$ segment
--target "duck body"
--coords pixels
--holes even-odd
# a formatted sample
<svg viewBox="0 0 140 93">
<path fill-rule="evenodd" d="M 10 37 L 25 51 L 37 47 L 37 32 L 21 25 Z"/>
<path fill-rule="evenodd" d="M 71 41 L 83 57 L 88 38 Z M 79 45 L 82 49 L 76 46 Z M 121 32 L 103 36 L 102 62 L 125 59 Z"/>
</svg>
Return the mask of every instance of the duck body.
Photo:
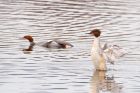
<svg viewBox="0 0 140 93">
<path fill-rule="evenodd" d="M 49 41 L 41 45 L 44 47 L 49 48 L 61 48 L 61 45 L 53 41 Z"/>
<path fill-rule="evenodd" d="M 73 47 L 73 45 L 65 41 L 59 40 L 51 40 L 53 41 L 49 41 L 41 45 L 44 47 L 49 48 L 62 48 Z"/>
<path fill-rule="evenodd" d="M 68 42 L 61 40 L 54 39 L 54 40 L 49 41 L 45 43 L 44 42 L 42 43 L 35 43 L 33 37 L 29 35 L 24 36 L 23 38 L 28 40 L 30 44 L 31 47 L 32 45 L 32 47 L 37 44 L 38 45 L 40 45 L 47 48 L 67 48 L 69 45 L 69 47 L 73 47 L 73 45 Z"/>
</svg>

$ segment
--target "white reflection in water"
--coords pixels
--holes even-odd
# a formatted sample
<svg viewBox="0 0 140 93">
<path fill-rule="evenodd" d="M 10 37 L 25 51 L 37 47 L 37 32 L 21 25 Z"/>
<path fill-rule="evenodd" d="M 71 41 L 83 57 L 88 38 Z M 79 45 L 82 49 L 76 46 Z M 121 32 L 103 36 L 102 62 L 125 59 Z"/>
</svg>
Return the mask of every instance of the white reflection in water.
<svg viewBox="0 0 140 93">
<path fill-rule="evenodd" d="M 115 80 L 115 78 L 111 75 L 112 76 L 107 75 L 107 72 L 105 71 L 95 71 L 92 78 L 91 83 L 91 92 L 89 93 L 100 93 L 104 92 L 111 93 L 123 93 L 121 92 L 122 86 L 118 84 Z"/>
</svg>

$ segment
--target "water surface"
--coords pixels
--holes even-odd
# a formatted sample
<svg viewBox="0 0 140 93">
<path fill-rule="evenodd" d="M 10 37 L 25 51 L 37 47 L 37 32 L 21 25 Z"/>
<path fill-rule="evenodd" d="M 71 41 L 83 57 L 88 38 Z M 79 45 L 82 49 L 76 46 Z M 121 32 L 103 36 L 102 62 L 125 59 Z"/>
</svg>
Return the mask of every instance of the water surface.
<svg viewBox="0 0 140 93">
<path fill-rule="evenodd" d="M 4 93 L 140 93 L 140 60 L 139 55 L 140 47 L 140 31 L 140 11 L 139 0 L 127 1 L 129 0 L 75 0 L 77 1 L 71 0 L 0 0 L 0 67 L 0 91 Z M 98 28 L 102 30 L 102 36 L 101 38 L 104 43 L 106 41 L 110 43 L 114 42 L 127 50 L 128 54 L 123 58 L 119 60 L 113 65 L 108 64 L 109 72 L 94 72 L 94 68 L 90 56 L 90 50 L 92 45 L 93 37 L 85 34 L 95 28 Z M 71 42 L 74 46 L 73 48 L 65 49 L 48 49 L 38 46 L 34 47 L 33 51 L 29 52 L 23 52 L 21 49 L 28 48 L 29 44 L 26 40 L 18 39 L 25 35 L 32 35 L 36 42 L 45 42 L 51 39 L 56 39 L 54 38 L 65 40 Z"/>
</svg>

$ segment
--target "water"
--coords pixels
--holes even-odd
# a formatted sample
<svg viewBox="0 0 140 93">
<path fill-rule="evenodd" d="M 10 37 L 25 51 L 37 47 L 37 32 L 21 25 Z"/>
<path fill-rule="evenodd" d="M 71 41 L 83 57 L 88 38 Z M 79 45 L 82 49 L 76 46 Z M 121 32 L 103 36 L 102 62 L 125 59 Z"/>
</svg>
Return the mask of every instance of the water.
<svg viewBox="0 0 140 93">
<path fill-rule="evenodd" d="M 139 55 L 140 47 L 140 31 L 139 33 L 140 25 L 140 11 L 139 0 L 135 0 L 131 1 L 127 0 L 75 0 L 77 1 L 69 0 L 0 0 L 0 91 L 4 93 L 139 93 L 140 91 L 140 60 Z M 109 72 L 94 72 L 94 68 L 90 56 L 90 50 L 93 39 L 94 38 L 84 33 L 88 32 L 95 28 L 98 28 L 102 30 L 102 41 L 114 42 L 127 50 L 128 54 L 124 57 L 119 60 L 113 65 L 108 64 Z M 29 43 L 25 40 L 19 39 L 25 35 L 32 35 L 36 42 L 41 42 L 56 38 L 65 40 L 71 42 L 74 46 L 73 48 L 65 49 L 47 49 L 39 46 L 35 46 L 32 52 L 25 52 L 21 51 L 25 48 L 28 48 Z"/>
</svg>

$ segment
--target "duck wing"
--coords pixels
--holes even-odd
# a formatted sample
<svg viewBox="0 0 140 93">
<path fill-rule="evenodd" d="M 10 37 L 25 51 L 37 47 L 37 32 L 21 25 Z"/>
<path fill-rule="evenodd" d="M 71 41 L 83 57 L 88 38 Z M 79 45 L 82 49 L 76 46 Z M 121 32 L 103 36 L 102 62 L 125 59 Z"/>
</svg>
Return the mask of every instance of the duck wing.
<svg viewBox="0 0 140 93">
<path fill-rule="evenodd" d="M 63 40 L 54 39 L 53 41 L 65 48 L 65 46 L 68 46 L 73 47 L 73 45 L 68 42 L 67 42 Z"/>
<path fill-rule="evenodd" d="M 107 43 L 105 44 L 104 44 L 103 48 L 102 48 L 104 52 L 104 55 L 107 61 L 111 63 L 113 63 L 118 59 L 121 57 L 123 57 L 126 53 L 126 51 L 124 49 L 117 45 L 108 45 Z"/>
</svg>

